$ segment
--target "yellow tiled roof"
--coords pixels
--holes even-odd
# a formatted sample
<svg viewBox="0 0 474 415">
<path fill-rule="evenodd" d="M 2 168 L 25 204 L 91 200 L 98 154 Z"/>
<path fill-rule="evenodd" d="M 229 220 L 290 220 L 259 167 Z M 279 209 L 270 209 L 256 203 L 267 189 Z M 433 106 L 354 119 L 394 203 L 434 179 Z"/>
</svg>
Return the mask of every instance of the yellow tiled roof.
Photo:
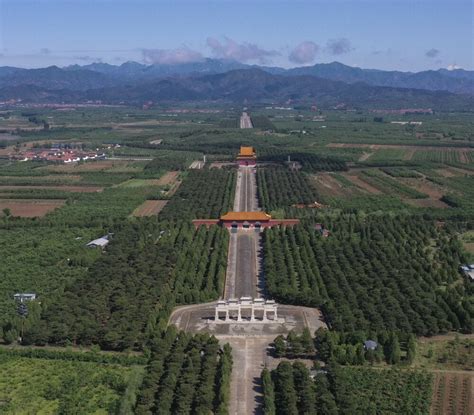
<svg viewBox="0 0 474 415">
<path fill-rule="evenodd" d="M 245 146 L 241 146 L 239 156 L 253 156 L 255 155 L 255 151 L 254 151 L 253 147 L 249 146 L 250 147 Z"/>
<path fill-rule="evenodd" d="M 226 214 L 221 216 L 220 220 L 227 221 L 267 221 L 271 219 L 270 215 L 260 211 L 255 211 L 251 212 L 229 212 Z"/>
</svg>

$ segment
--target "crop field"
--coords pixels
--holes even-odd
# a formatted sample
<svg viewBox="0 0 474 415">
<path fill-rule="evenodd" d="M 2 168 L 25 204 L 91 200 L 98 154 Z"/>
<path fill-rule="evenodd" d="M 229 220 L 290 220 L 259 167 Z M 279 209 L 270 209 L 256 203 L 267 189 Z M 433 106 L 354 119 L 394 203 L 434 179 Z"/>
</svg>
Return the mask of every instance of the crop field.
<svg viewBox="0 0 474 415">
<path fill-rule="evenodd" d="M 75 361 L 17 357 L 1 353 L 0 358 L 0 413 L 5 414 L 55 414 L 59 413 L 80 414 L 101 414 L 118 413 L 123 404 L 123 397 L 130 381 L 143 373 L 143 367 L 130 367 Z"/>
<path fill-rule="evenodd" d="M 125 188 L 143 187 L 156 186 L 160 186 L 161 182 L 160 183 L 160 179 L 130 179 L 126 181 L 119 184 L 118 187 Z"/>
<path fill-rule="evenodd" d="M 64 192 L 90 193 L 103 192 L 103 187 L 93 186 L 86 186 L 76 185 L 72 186 L 60 185 L 55 186 L 45 185 L 26 186 L 15 185 L 11 186 L 7 185 L 0 185 L 0 192 L 6 191 L 27 190 L 52 190 Z"/>
<path fill-rule="evenodd" d="M 473 162 L 474 149 L 467 147 L 455 147 L 407 145 L 373 144 L 339 143 L 328 143 L 327 148 L 350 148 L 365 149 L 364 155 L 361 161 L 379 162 L 382 161 L 401 161 L 430 162 L 444 164 L 469 164 Z"/>
<path fill-rule="evenodd" d="M 97 171 L 120 172 L 138 172 L 143 170 L 145 162 L 121 160 L 101 160 L 99 161 L 92 161 L 81 163 L 77 163 L 56 165 L 52 165 L 39 168 L 38 170 L 43 170 L 60 173 L 62 172 L 71 174 L 85 172 Z"/>
<path fill-rule="evenodd" d="M 356 195 L 359 195 L 367 193 L 362 189 L 354 184 L 354 183 L 346 178 L 347 173 L 323 173 L 312 176 L 312 182 L 323 199 L 330 197 L 340 197 L 349 198 Z"/>
<path fill-rule="evenodd" d="M 151 216 L 159 214 L 161 210 L 165 207 L 169 200 L 147 200 L 133 211 L 132 216 L 139 217 Z"/>
<path fill-rule="evenodd" d="M 352 172 L 342 173 L 343 177 L 344 177 L 356 186 L 361 189 L 370 194 L 381 194 L 382 192 L 381 190 L 374 186 L 363 180 L 359 177 L 359 173 Z"/>
<path fill-rule="evenodd" d="M 436 149 L 425 150 L 417 149 L 414 154 L 412 158 L 413 161 L 417 161 L 438 163 L 443 164 L 452 164 L 456 165 L 461 164 L 471 164 L 474 159 L 473 153 L 474 154 L 473 150 L 469 149 Z"/>
<path fill-rule="evenodd" d="M 65 184 L 76 183 L 80 181 L 82 177 L 79 175 L 56 174 L 52 175 L 25 176 L 16 176 L 0 175 L 0 185 L 31 185 L 36 184 L 40 185 L 45 184 Z"/>
<path fill-rule="evenodd" d="M 46 200 L 31 199 L 27 200 L 0 199 L 0 211 L 3 211 L 9 208 L 11 216 L 31 218 L 34 217 L 41 217 L 59 208 L 65 204 L 65 200 L 54 200 L 50 199 Z M 5 212 L 1 214 L 5 217 Z"/>
<path fill-rule="evenodd" d="M 431 409 L 429 414 L 436 415 L 464 415 L 472 412 L 474 401 L 474 392 L 473 394 L 474 383 L 473 374 L 464 374 L 453 372 L 447 373 L 439 373 L 435 374 Z"/>
</svg>

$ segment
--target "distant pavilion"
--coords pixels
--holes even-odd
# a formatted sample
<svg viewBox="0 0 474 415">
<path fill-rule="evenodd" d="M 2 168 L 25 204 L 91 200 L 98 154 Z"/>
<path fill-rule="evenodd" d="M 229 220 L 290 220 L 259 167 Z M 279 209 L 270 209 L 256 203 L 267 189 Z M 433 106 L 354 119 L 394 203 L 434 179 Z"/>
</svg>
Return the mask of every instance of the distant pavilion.
<svg viewBox="0 0 474 415">
<path fill-rule="evenodd" d="M 256 164 L 256 153 L 253 147 L 249 146 L 240 146 L 240 151 L 236 158 L 238 165 L 243 166 L 255 166 Z"/>
</svg>

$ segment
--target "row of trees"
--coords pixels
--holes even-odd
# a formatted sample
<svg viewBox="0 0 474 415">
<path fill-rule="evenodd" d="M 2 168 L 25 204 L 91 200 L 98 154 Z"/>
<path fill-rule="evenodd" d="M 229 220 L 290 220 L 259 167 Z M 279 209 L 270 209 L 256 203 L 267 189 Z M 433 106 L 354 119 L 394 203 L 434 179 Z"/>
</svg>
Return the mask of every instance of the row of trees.
<svg viewBox="0 0 474 415">
<path fill-rule="evenodd" d="M 234 197 L 236 177 L 235 171 L 227 170 L 219 170 L 215 169 L 211 170 L 204 169 L 202 170 L 191 170 L 186 178 L 174 196 L 160 214 L 161 218 L 173 220 L 189 220 L 199 218 L 217 218 L 222 214 L 230 210 L 233 203 Z"/>
<path fill-rule="evenodd" d="M 321 328 L 317 330 L 314 340 L 306 327 L 300 336 L 292 331 L 285 337 L 281 335 L 277 336 L 273 342 L 276 357 L 299 358 L 318 358 L 327 363 L 335 362 L 341 365 L 363 365 L 367 362 L 374 363 L 384 361 L 388 364 L 397 364 L 402 362 L 408 364 L 412 363 L 416 354 L 416 340 L 413 334 L 390 332 L 371 333 L 367 334 L 362 331 L 347 333 L 342 333 Z M 371 342 L 366 344 L 367 340 Z"/>
<path fill-rule="evenodd" d="M 287 208 L 296 204 L 310 204 L 321 199 L 315 190 L 310 184 L 306 175 L 298 171 L 292 171 L 282 168 L 257 169 L 257 180 L 258 198 L 263 208 L 268 211 L 276 210 L 280 208 Z"/>
<path fill-rule="evenodd" d="M 228 413 L 230 378 L 232 367 L 231 347 L 227 344 L 221 349 L 216 338 L 206 334 L 193 336 L 183 332 L 177 333 L 174 327 L 170 327 L 167 331 L 153 340 L 151 345 L 152 353 L 137 401 L 135 411 L 137 415 L 154 413 L 165 414 L 198 414 L 213 413 L 223 415 Z"/>
<path fill-rule="evenodd" d="M 282 361 L 272 373 L 265 369 L 262 373 L 262 380 L 264 392 L 264 415 L 283 415 L 306 414 L 310 415 L 365 414 L 386 414 L 390 413 L 411 414 L 429 414 L 432 376 L 427 373 L 403 370 L 377 370 L 366 368 L 353 368 L 331 365 L 323 370 L 308 370 L 303 363 L 299 362 L 292 364 L 287 361 Z"/>
<path fill-rule="evenodd" d="M 163 150 L 163 151 L 154 151 L 154 159 L 147 164 L 144 169 L 145 174 L 174 170 L 185 170 L 193 160 L 199 157 L 199 153 L 195 153 L 184 151 L 175 151 Z M 156 148 L 156 145 L 145 142 L 142 147 Z M 137 146 L 136 142 L 134 141 L 132 146 Z"/>
<path fill-rule="evenodd" d="M 410 216 L 372 216 L 341 215 L 331 228 L 331 236 L 325 239 L 308 223 L 293 228 L 269 229 L 264 231 L 264 267 L 268 291 L 277 301 L 293 304 L 321 307 L 329 326 L 337 330 L 351 332 L 356 330 L 399 331 L 421 335 L 429 335 L 453 330 L 472 331 L 473 306 L 471 301 L 473 288 L 459 274 L 459 265 L 464 262 L 461 245 L 457 238 L 441 229 L 436 229 L 432 222 Z"/>
<path fill-rule="evenodd" d="M 322 171 L 344 171 L 348 169 L 345 161 L 339 158 L 330 156 L 324 156 L 312 153 L 302 152 L 296 152 L 289 149 L 287 152 L 279 150 L 271 152 L 271 151 L 266 152 L 262 158 L 265 161 L 279 162 L 282 163 L 286 162 L 289 156 L 291 161 L 295 161 L 302 165 L 303 171 L 311 173 L 314 173 Z"/>
</svg>

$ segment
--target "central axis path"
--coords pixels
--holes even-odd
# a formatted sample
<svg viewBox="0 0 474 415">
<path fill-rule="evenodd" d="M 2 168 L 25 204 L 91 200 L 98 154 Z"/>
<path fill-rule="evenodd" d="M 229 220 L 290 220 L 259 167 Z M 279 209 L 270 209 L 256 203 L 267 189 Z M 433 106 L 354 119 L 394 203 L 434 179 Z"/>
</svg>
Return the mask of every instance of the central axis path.
<svg viewBox="0 0 474 415">
<path fill-rule="evenodd" d="M 319 310 L 278 304 L 278 314 L 280 322 L 271 324 L 231 322 L 227 324 L 221 322 L 216 324 L 214 319 L 216 302 L 184 306 L 175 309 L 170 317 L 169 324 L 174 324 L 180 329 L 195 333 L 210 333 L 215 335 L 222 344 L 229 343 L 233 351 L 233 364 L 229 408 L 229 415 L 245 415 L 262 413 L 262 402 L 263 398 L 260 377 L 261 372 L 265 365 L 271 367 L 275 363 L 267 352 L 269 345 L 278 334 L 286 334 L 292 329 L 300 331 L 307 326 L 312 333 L 319 327 L 324 327 Z M 239 230 L 231 230 L 224 298 L 228 300 L 242 297 L 263 298 L 263 279 L 260 274 L 260 233 L 253 229 L 243 229 Z M 234 212 L 249 212 L 258 210 L 257 192 L 255 168 L 248 166 L 239 166 L 234 203 Z"/>
<path fill-rule="evenodd" d="M 261 412 L 259 402 L 262 398 L 262 394 L 260 382 L 260 374 L 262 370 L 268 344 L 272 341 L 274 336 L 261 336 L 244 336 L 240 337 L 230 336 L 220 340 L 228 342 L 232 347 L 234 358 L 234 363 L 231 381 L 231 394 L 229 415 L 244 415 Z M 258 282 L 260 266 L 259 262 L 260 242 L 260 234 L 254 230 L 240 230 L 232 232 L 230 237 L 228 261 L 226 280 L 225 299 L 248 297 L 256 298 L 261 296 Z M 234 211 L 241 212 L 249 212 L 258 210 L 255 168 L 248 166 L 239 166 L 234 206 Z"/>
<path fill-rule="evenodd" d="M 260 243 L 260 234 L 254 230 L 232 230 L 230 237 L 226 278 L 226 284 L 224 296 L 225 299 L 234 299 L 242 297 L 250 297 L 255 298 L 261 295 L 259 288 L 259 275 L 260 265 L 259 261 Z M 239 212 L 249 212 L 258 210 L 256 187 L 255 171 L 253 167 L 241 166 L 238 172 L 236 191 L 234 202 L 234 211 Z"/>
</svg>

